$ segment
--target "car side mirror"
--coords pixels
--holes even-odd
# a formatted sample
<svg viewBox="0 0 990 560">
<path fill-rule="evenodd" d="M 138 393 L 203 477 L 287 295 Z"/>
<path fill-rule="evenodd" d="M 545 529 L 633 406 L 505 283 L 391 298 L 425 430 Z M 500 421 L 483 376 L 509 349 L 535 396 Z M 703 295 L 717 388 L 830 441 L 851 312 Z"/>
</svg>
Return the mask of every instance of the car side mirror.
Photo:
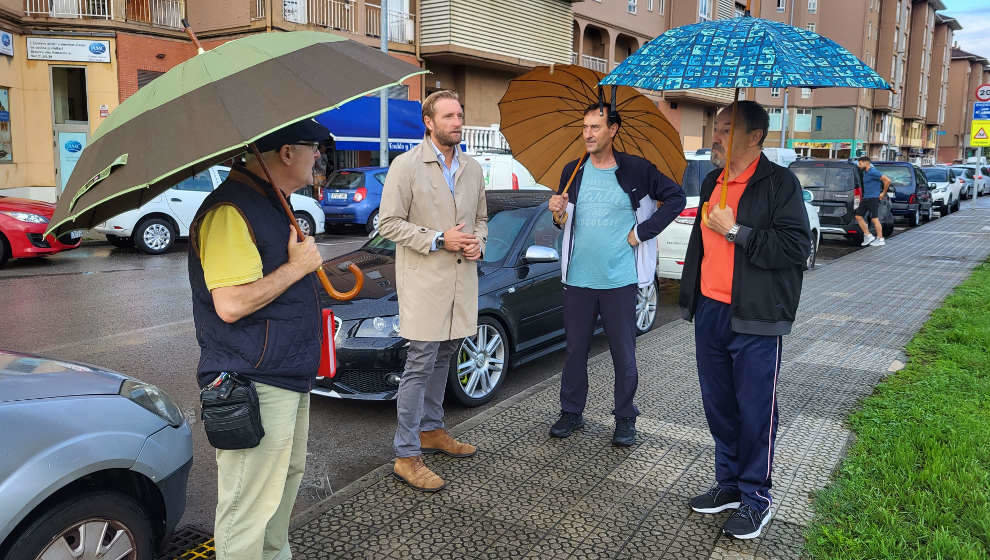
<svg viewBox="0 0 990 560">
<path fill-rule="evenodd" d="M 558 262 L 560 259 L 558 252 L 553 248 L 537 245 L 533 245 L 527 248 L 524 258 L 525 262 L 530 264 L 539 263 L 547 263 Z"/>
<path fill-rule="evenodd" d="M 808 190 L 802 189 L 803 191 L 803 195 L 802 193 L 803 199 L 804 201 L 809 203 L 813 201 L 814 198 L 812 193 Z"/>
</svg>

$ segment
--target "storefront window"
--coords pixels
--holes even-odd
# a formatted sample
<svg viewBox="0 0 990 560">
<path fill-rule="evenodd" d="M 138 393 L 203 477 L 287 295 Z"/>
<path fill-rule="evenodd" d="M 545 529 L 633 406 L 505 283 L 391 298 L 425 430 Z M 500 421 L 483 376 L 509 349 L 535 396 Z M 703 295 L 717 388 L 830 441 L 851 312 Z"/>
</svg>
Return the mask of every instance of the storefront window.
<svg viewBox="0 0 990 560">
<path fill-rule="evenodd" d="M 13 162 L 12 153 L 11 126 L 9 96 L 9 88 L 4 87 L 0 87 L 0 163 Z"/>
</svg>

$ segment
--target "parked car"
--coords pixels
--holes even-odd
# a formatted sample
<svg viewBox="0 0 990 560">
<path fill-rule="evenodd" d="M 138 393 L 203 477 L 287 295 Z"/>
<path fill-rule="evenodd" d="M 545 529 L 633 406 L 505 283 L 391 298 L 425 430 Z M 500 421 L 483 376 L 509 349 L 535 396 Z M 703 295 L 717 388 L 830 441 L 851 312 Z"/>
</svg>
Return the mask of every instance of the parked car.
<svg viewBox="0 0 990 560">
<path fill-rule="evenodd" d="M 982 175 L 985 182 L 984 185 L 984 190 L 980 191 L 978 195 L 982 196 L 990 193 L 990 167 L 986 166 L 980 166 L 979 169 Z"/>
<path fill-rule="evenodd" d="M 875 168 L 891 180 L 894 191 L 891 195 L 891 210 L 895 217 L 900 216 L 905 218 L 910 226 L 914 227 L 933 218 L 934 207 L 930 188 L 926 177 L 919 166 L 909 162 L 899 162 L 882 161 L 874 163 Z"/>
<path fill-rule="evenodd" d="M 350 224 L 363 225 L 368 233 L 378 229 L 378 214 L 384 182 L 388 171 L 388 167 L 361 167 L 338 170 L 332 173 L 322 191 L 321 204 L 327 224 Z"/>
<path fill-rule="evenodd" d="M 933 204 L 939 212 L 940 216 L 944 216 L 954 211 L 958 211 L 960 202 L 960 191 L 962 184 L 957 179 L 955 173 L 949 166 L 932 166 L 921 168 L 928 182 L 931 193 Z"/>
<path fill-rule="evenodd" d="M 472 156 L 481 166 L 485 183 L 485 190 L 510 190 L 545 189 L 549 187 L 538 184 L 528 169 L 519 162 L 510 154 L 477 154 Z"/>
<path fill-rule="evenodd" d="M 478 334 L 464 341 L 451 360 L 447 395 L 467 406 L 480 406 L 493 398 L 511 369 L 564 347 L 563 296 L 559 253 L 563 237 L 546 208 L 550 190 L 534 191 L 488 191 L 489 232 L 485 254 L 478 265 L 479 297 Z M 341 269 L 349 262 L 359 265 L 365 274 L 364 286 L 356 299 L 340 303 L 321 293 L 323 306 L 334 310 L 337 371 L 334 378 L 318 378 L 312 393 L 331 397 L 373 400 L 394 400 L 405 362 L 407 341 L 399 336 L 398 306 L 395 287 L 394 243 L 376 234 L 361 249 L 329 261 L 325 267 L 337 289 L 346 290 L 353 286 L 353 278 Z M 639 334 L 650 330 L 655 322 L 659 294 L 657 281 L 640 291 L 635 312 Z"/>
<path fill-rule="evenodd" d="M 657 273 L 659 277 L 680 280 L 692 228 L 697 218 L 700 202 L 700 186 L 704 179 L 715 167 L 710 161 L 710 150 L 685 153 L 688 164 L 681 182 L 686 196 L 686 207 L 680 214 L 657 238 L 658 248 L 658 266 Z M 810 204 L 807 195 L 805 205 L 812 231 L 812 246 L 809 252 L 807 267 L 813 268 L 820 243 L 820 227 L 816 208 Z"/>
<path fill-rule="evenodd" d="M 35 258 L 54 254 L 63 251 L 77 248 L 81 243 L 84 230 L 74 230 L 56 238 L 51 235 L 45 236 L 44 233 L 54 212 L 55 205 L 50 203 L 0 195 L 0 267 L 4 266 L 9 259 Z"/>
<path fill-rule="evenodd" d="M 953 165 L 952 168 L 956 174 L 961 186 L 960 199 L 972 199 L 977 193 L 975 186 L 976 180 L 976 174 L 973 167 L 961 165 Z"/>
<path fill-rule="evenodd" d="M 79 363 L 52 360 L 27 354 L 0 351 L 0 425 L 5 427 L 0 436 L 0 550 L 0 558 L 15 560 L 62 558 L 151 558 L 169 539 L 185 508 L 187 480 L 192 462 L 192 442 L 190 428 L 176 404 L 158 388 L 122 374 Z"/>
<path fill-rule="evenodd" d="M 990 192 L 990 177 L 979 164 L 960 164 L 952 167 L 958 171 L 965 169 L 963 174 L 970 188 L 967 194 L 967 198 L 979 197 Z"/>
<path fill-rule="evenodd" d="M 93 228 L 96 232 L 106 235 L 107 240 L 116 247 L 135 247 L 146 254 L 161 254 L 171 249 L 177 239 L 188 237 L 191 223 L 206 197 L 227 178 L 231 168 L 224 166 L 214 166 L 180 182 L 135 210 L 124 212 Z M 323 233 L 325 220 L 322 210 L 317 202 L 309 197 L 293 193 L 288 200 L 294 211 L 297 223 L 306 235 L 315 235 Z"/>
<path fill-rule="evenodd" d="M 862 200 L 863 192 L 862 175 L 856 164 L 846 160 L 801 159 L 792 163 L 789 168 L 797 177 L 803 188 L 811 192 L 813 196 L 811 204 L 817 208 L 820 222 L 820 233 L 842 235 L 855 244 L 860 244 L 864 238 L 855 218 L 855 212 Z M 879 217 L 884 237 L 889 236 L 894 226 L 894 217 L 891 211 L 891 197 L 887 197 L 879 203 Z"/>
</svg>

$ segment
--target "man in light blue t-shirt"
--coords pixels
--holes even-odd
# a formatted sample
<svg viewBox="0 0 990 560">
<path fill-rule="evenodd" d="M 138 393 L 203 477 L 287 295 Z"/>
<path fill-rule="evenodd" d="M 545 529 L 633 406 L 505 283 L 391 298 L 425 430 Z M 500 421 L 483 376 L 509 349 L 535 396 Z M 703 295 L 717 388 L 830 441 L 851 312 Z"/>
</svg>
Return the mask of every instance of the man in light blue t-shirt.
<svg viewBox="0 0 990 560">
<path fill-rule="evenodd" d="M 855 212 L 855 217 L 864 237 L 862 246 L 884 246 L 885 242 L 881 223 L 879 219 L 879 204 L 886 196 L 891 180 L 874 167 L 869 157 L 863 156 L 858 159 L 858 167 L 863 171 L 863 197 Z M 876 232 L 876 237 L 870 233 L 866 220 L 869 215 Z"/>
</svg>

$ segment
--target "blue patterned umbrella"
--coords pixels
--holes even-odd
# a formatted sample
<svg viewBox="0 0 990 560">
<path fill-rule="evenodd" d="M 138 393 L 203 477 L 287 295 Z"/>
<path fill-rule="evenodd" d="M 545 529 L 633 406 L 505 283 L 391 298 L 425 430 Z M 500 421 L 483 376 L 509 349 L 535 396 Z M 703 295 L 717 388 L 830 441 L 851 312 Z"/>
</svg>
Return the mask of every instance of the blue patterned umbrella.
<svg viewBox="0 0 990 560">
<path fill-rule="evenodd" d="M 669 30 L 642 47 L 618 66 L 601 81 L 601 85 L 623 85 L 655 90 L 672 90 L 706 88 L 848 87 L 878 89 L 891 89 L 889 84 L 872 69 L 847 50 L 833 41 L 816 33 L 779 22 L 746 16 L 729 19 L 708 21 Z"/>
</svg>

